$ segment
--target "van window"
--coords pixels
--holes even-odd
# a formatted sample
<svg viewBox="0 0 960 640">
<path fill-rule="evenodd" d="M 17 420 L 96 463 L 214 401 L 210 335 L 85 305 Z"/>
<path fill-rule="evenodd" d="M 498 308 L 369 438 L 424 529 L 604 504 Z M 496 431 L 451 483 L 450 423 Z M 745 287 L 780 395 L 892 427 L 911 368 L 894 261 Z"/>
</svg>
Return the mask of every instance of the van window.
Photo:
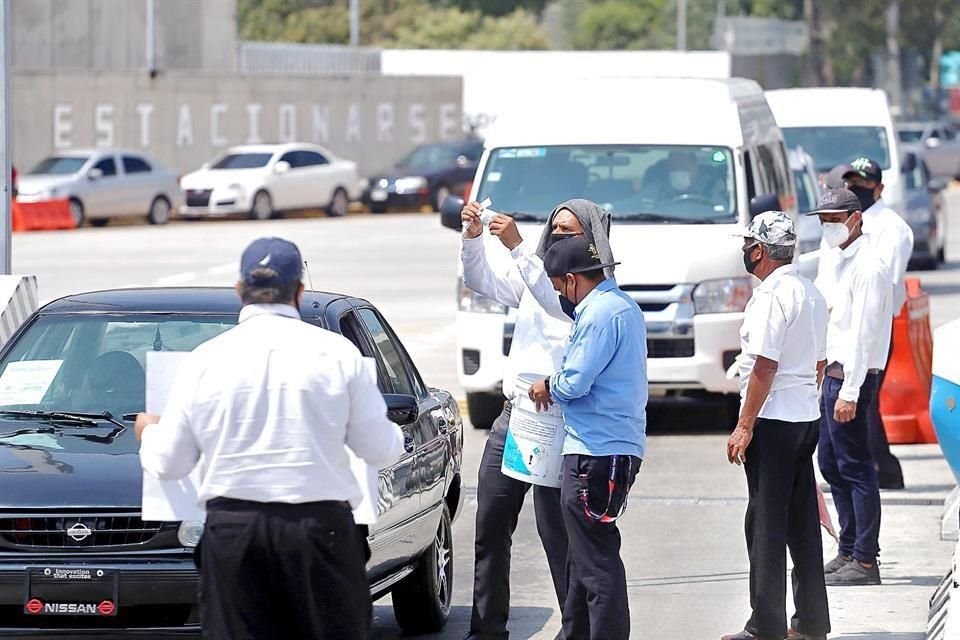
<svg viewBox="0 0 960 640">
<path fill-rule="evenodd" d="M 787 146 L 791 148 L 801 147 L 813 157 L 818 171 L 825 173 L 840 164 L 847 163 L 860 156 L 865 156 L 877 162 L 882 169 L 889 169 L 891 164 L 887 134 L 884 127 L 862 126 L 837 127 L 832 126 L 820 127 L 787 127 L 782 129 Z"/>
<path fill-rule="evenodd" d="M 752 161 L 752 154 L 748 151 L 744 152 L 743 160 L 746 177 L 747 191 L 747 199 L 752 200 L 757 194 L 755 174 Z"/>
<path fill-rule="evenodd" d="M 545 220 L 558 204 L 568 199 L 580 197 L 592 200 L 610 211 L 614 220 L 657 223 L 734 222 L 736 218 L 736 199 L 733 154 L 729 148 L 705 146 L 635 145 L 542 146 L 540 147 L 506 147 L 491 150 L 478 190 L 478 199 L 491 198 L 495 210 L 506 213 L 521 214 L 534 220 Z"/>
</svg>

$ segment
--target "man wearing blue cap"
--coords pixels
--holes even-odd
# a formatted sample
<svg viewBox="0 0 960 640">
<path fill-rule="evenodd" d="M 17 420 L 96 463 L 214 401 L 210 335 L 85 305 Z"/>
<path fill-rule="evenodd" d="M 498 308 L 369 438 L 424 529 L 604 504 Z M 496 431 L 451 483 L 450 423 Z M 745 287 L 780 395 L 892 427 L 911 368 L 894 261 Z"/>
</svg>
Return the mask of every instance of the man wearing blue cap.
<svg viewBox="0 0 960 640">
<path fill-rule="evenodd" d="M 619 263 L 603 260 L 595 243 L 584 237 L 575 237 L 553 244 L 544 257 L 544 267 L 556 291 L 574 306 L 574 326 L 558 372 L 532 386 L 527 394 L 541 408 L 556 402 L 562 410 L 566 432 L 563 454 L 560 500 L 568 538 L 567 566 L 568 586 L 562 613 L 564 639 L 572 640 L 627 640 L 630 636 L 630 616 L 625 571 L 620 554 L 621 540 L 616 521 L 625 509 L 627 495 L 634 482 L 644 455 L 647 392 L 645 323 L 640 308 L 603 271 Z"/>
<path fill-rule="evenodd" d="M 208 512 L 203 537 L 196 556 L 201 578 L 200 606 L 204 638 L 218 640 L 293 638 L 368 639 L 371 616 L 364 541 L 350 511 L 363 496 L 351 469 L 347 448 L 369 464 L 380 467 L 395 462 L 403 452 L 402 432 L 386 417 L 386 407 L 373 372 L 366 367 L 359 351 L 346 338 L 300 320 L 302 260 L 296 245 L 280 238 L 261 238 L 246 248 L 241 260 L 241 278 L 236 287 L 243 303 L 238 326 L 199 346 L 182 364 L 162 418 L 141 413 L 134 428 L 141 441 L 141 462 L 145 471 L 162 480 L 183 479 L 199 465 L 201 483 L 197 494 Z"/>
</svg>

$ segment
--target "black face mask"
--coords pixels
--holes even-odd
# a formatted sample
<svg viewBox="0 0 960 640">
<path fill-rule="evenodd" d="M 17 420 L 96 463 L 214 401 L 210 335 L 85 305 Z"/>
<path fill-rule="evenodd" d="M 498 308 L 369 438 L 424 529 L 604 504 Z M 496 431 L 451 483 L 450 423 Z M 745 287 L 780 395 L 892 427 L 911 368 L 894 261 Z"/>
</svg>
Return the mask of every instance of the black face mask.
<svg viewBox="0 0 960 640">
<path fill-rule="evenodd" d="M 582 235 L 583 234 L 577 233 L 551 233 L 550 237 L 549 246 L 551 246 L 557 242 Z"/>
<path fill-rule="evenodd" d="M 848 189 L 856 195 L 862 207 L 862 211 L 866 211 L 868 209 L 876 202 L 876 198 L 874 196 L 874 189 L 862 186 L 850 186 Z"/>
<path fill-rule="evenodd" d="M 564 289 L 564 294 L 560 294 L 559 297 L 561 308 L 565 314 L 573 320 L 575 320 L 575 311 L 577 304 L 570 299 L 565 295 L 567 292 L 567 286 L 565 282 Z"/>
<path fill-rule="evenodd" d="M 754 244 L 743 250 L 743 258 L 744 266 L 747 272 L 752 275 L 755 271 L 761 260 L 751 261 L 749 256 L 756 247 L 760 245 Z"/>
</svg>

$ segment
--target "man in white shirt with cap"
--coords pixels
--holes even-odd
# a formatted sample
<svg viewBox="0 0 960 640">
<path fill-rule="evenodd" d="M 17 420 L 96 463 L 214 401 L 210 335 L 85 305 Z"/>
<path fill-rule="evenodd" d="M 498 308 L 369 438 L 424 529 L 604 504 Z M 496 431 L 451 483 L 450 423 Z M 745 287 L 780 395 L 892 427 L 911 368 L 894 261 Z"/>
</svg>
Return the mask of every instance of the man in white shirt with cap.
<svg viewBox="0 0 960 640">
<path fill-rule="evenodd" d="M 741 410 L 737 425 L 727 444 L 728 461 L 745 467 L 749 497 L 745 525 L 750 567 L 750 599 L 752 614 L 743 631 L 722 640 L 770 640 L 783 638 L 787 631 L 785 594 L 786 590 L 786 545 L 794 561 L 797 580 L 794 585 L 797 616 L 791 639 L 824 640 L 831 628 L 822 565 L 823 556 L 813 458 L 820 435 L 818 390 L 826 364 L 827 303 L 811 281 L 802 276 L 793 261 L 797 238 L 792 221 L 781 211 L 768 211 L 757 216 L 743 232 L 744 269 L 761 280 L 746 307 L 741 332 L 740 384 Z"/>
<path fill-rule="evenodd" d="M 819 468 L 830 486 L 840 520 L 839 555 L 825 566 L 827 585 L 880 585 L 878 563 L 881 508 L 877 471 L 869 443 L 868 416 L 873 404 L 878 402 L 879 375 L 887 360 L 890 342 L 892 295 L 891 278 L 886 263 L 865 234 L 860 201 L 853 192 L 840 188 L 826 191 L 819 200 L 817 209 L 809 215 L 818 215 L 822 223 L 824 240 L 837 254 L 830 269 L 822 269 L 815 284 L 824 292 L 830 312 L 827 340 L 827 365 L 821 398 L 822 425 L 819 446 Z"/>
<path fill-rule="evenodd" d="M 360 486 L 351 470 L 347 448 L 374 467 L 388 466 L 403 454 L 402 430 L 387 419 L 386 406 L 374 376 L 356 347 L 343 336 L 301 321 L 299 311 L 303 293 L 301 256 L 295 244 L 279 238 L 261 238 L 246 248 L 241 259 L 241 279 L 236 286 L 243 305 L 237 326 L 199 346 L 182 364 L 162 417 L 140 414 L 135 425 L 143 470 L 162 480 L 177 480 L 200 468 L 199 498 L 207 512 L 204 534 L 195 555 L 201 576 L 200 609 L 205 640 L 272 640 L 276 638 L 329 638 L 363 640 L 369 637 L 372 613 L 363 536 L 350 511 L 362 498 Z"/>
</svg>

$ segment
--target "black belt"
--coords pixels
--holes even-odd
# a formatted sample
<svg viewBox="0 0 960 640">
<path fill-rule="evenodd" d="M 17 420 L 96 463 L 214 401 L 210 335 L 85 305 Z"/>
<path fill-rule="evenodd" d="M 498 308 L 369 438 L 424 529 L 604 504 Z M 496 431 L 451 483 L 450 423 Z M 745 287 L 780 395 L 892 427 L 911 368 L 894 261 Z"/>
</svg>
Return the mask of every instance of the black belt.
<svg viewBox="0 0 960 640">
<path fill-rule="evenodd" d="M 834 362 L 827 365 L 825 371 L 826 376 L 839 380 L 844 380 L 844 373 L 842 363 Z M 877 368 L 872 368 L 867 370 L 867 375 L 879 375 L 882 371 Z"/>
</svg>

